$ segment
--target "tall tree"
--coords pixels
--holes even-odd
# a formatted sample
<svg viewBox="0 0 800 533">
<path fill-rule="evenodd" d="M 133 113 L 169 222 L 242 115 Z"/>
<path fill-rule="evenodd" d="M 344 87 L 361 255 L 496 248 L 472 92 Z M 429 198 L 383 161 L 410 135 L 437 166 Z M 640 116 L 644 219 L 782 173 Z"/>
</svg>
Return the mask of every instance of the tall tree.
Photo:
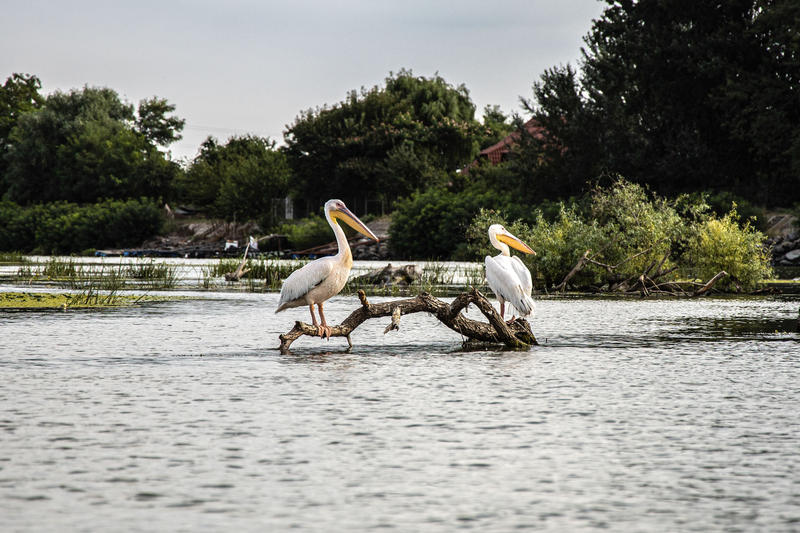
<svg viewBox="0 0 800 533">
<path fill-rule="evenodd" d="M 251 219 L 260 222 L 266 230 L 273 226 L 279 217 L 273 211 L 273 202 L 283 198 L 287 194 L 290 171 L 285 154 L 275 149 L 275 142 L 265 138 L 253 136 L 231 137 L 223 146 L 210 136 L 202 145 L 199 154 L 192 162 L 185 175 L 179 180 L 183 198 L 201 208 L 208 210 L 212 215 L 231 220 Z"/>
<path fill-rule="evenodd" d="M 146 136 L 135 129 L 136 116 L 132 105 L 122 102 L 115 91 L 107 88 L 85 88 L 64 93 L 57 91 L 46 98 L 40 109 L 21 115 L 10 133 L 6 156 L 7 166 L 5 179 L 8 186 L 7 195 L 9 199 L 24 204 L 62 200 L 81 203 L 93 202 L 103 198 L 168 197 L 173 180 L 180 170 L 177 164 L 167 159 Z"/>
<path fill-rule="evenodd" d="M 165 99 L 153 97 L 140 101 L 138 108 L 138 114 L 135 122 L 137 130 L 144 135 L 147 140 L 156 145 L 167 146 L 181 139 L 181 132 L 185 124 L 185 120 L 168 114 L 174 112 L 176 107 Z"/>
<path fill-rule="evenodd" d="M 20 117 L 26 113 L 36 110 L 42 105 L 44 98 L 40 93 L 41 81 L 34 75 L 15 73 L 6 79 L 5 83 L 0 88 L 0 199 L 7 188 L 4 178 L 6 170 L 5 154 L 8 148 L 10 134 Z"/>
<path fill-rule="evenodd" d="M 561 152 L 551 151 L 548 161 L 565 171 L 561 195 L 574 194 L 577 186 L 607 171 L 616 172 L 667 194 L 703 188 L 732 191 L 768 203 L 800 199 L 800 101 L 800 42 L 796 37 L 800 27 L 800 5 L 789 0 L 733 0 L 726 2 L 698 2 L 690 0 L 607 0 L 609 5 L 587 36 L 580 79 L 565 69 L 550 69 L 534 87 L 535 102 L 528 102 L 528 107 L 550 132 L 552 145 Z"/>
<path fill-rule="evenodd" d="M 306 111 L 300 115 L 285 133 L 286 151 L 295 176 L 294 193 L 302 197 L 318 199 L 333 197 L 347 198 L 373 196 L 393 199 L 434 183 L 444 181 L 446 174 L 469 161 L 477 149 L 475 138 L 480 126 L 474 118 L 475 108 L 464 85 L 454 87 L 438 76 L 432 78 L 416 77 L 409 71 L 404 70 L 385 79 L 385 86 L 350 93 L 345 101 L 328 108 Z"/>
</svg>

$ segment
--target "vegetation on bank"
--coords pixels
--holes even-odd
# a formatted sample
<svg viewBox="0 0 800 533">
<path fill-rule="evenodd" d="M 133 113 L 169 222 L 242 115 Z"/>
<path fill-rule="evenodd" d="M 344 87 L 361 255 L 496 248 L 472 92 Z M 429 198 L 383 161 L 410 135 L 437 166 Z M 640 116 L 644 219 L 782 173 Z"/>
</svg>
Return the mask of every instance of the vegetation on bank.
<svg viewBox="0 0 800 533">
<path fill-rule="evenodd" d="M 546 290 L 559 285 L 587 252 L 591 261 L 569 280 L 569 286 L 580 289 L 607 290 L 625 280 L 662 273 L 666 280 L 708 280 L 722 270 L 728 273 L 718 285 L 728 290 L 747 291 L 755 289 L 758 283 L 773 276 L 768 248 L 763 244 L 765 236 L 748 221 L 741 222 L 734 203 L 728 213 L 720 217 L 712 211 L 701 196 L 681 196 L 672 201 L 647 192 L 644 187 L 619 179 L 611 187 L 596 187 L 585 204 L 576 203 L 560 204 L 558 214 L 552 221 L 545 218 L 541 211 L 537 212 L 533 223 L 510 219 L 501 211 L 481 210 L 469 226 L 466 237 L 472 259 L 498 253 L 489 244 L 487 234 L 490 224 L 502 223 L 512 232 L 533 247 L 537 255 L 521 257 L 535 277 Z"/>
<path fill-rule="evenodd" d="M 159 232 L 165 222 L 160 207 L 150 200 L 149 199 L 107 200 L 90 204 L 79 204 L 62 201 L 24 206 L 5 200 L 0 203 L 0 250 L 10 250 L 41 254 L 66 254 L 95 248 L 137 246 L 146 239 Z"/>
</svg>

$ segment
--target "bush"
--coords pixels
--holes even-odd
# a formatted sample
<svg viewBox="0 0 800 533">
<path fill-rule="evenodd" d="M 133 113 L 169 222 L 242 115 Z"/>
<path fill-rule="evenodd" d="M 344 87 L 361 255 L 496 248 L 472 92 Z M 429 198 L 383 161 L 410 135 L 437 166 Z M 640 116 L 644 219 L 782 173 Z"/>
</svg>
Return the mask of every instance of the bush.
<svg viewBox="0 0 800 533">
<path fill-rule="evenodd" d="M 650 198 L 642 186 L 619 179 L 607 189 L 598 187 L 593 191 L 590 210 L 590 215 L 602 229 L 603 237 L 600 246 L 592 250 L 598 253 L 597 259 L 609 265 L 616 265 L 630 257 L 642 252 L 639 256 L 626 261 L 617 268 L 617 273 L 624 278 L 642 273 L 652 261 L 658 262 L 685 238 L 686 226 L 672 203 L 665 199 L 655 196 Z M 670 266 L 667 261 L 664 266 Z"/>
<path fill-rule="evenodd" d="M 464 238 L 471 221 L 478 214 L 482 207 L 493 207 L 504 200 L 491 193 L 481 193 L 463 192 L 459 194 L 441 189 L 430 189 L 421 193 L 417 192 L 410 197 L 396 203 L 389 232 L 391 236 L 391 246 L 397 257 L 417 259 L 465 259 L 470 257 L 469 245 Z"/>
<path fill-rule="evenodd" d="M 733 209 L 720 219 L 712 216 L 692 227 L 692 234 L 688 241 L 685 257 L 687 269 L 690 274 L 703 280 L 709 279 L 724 269 L 729 275 L 720 281 L 719 285 L 724 288 L 736 288 L 740 290 L 752 290 L 760 280 L 771 278 L 773 274 L 769 261 L 770 257 L 769 249 L 764 244 L 764 235 L 754 228 L 748 220 L 742 225 L 734 203 Z"/>
<path fill-rule="evenodd" d="M 496 254 L 487 237 L 488 227 L 494 223 L 500 223 L 535 250 L 537 256 L 520 256 L 533 275 L 547 286 L 558 284 L 572 269 L 586 250 L 591 250 L 594 260 L 616 267 L 612 273 L 603 267 L 590 263 L 569 282 L 578 287 L 609 285 L 642 273 L 651 266 L 661 265 L 661 271 L 678 265 L 681 273 L 708 280 L 721 270 L 728 271 L 727 288 L 753 289 L 759 280 L 771 277 L 770 255 L 763 243 L 765 237 L 748 222 L 742 224 L 734 209 L 721 218 L 710 212 L 703 195 L 697 197 L 681 196 L 673 202 L 657 197 L 650 198 L 641 186 L 620 180 L 608 188 L 594 189 L 588 208 L 582 209 L 575 203 L 559 206 L 559 214 L 551 223 L 539 210 L 533 225 L 517 221 L 510 223 L 503 212 L 480 210 L 467 231 L 468 253 L 471 259 L 480 260 L 487 254 Z"/>
<path fill-rule="evenodd" d="M 331 242 L 335 237 L 327 221 L 323 216 L 313 214 L 303 219 L 299 219 L 293 222 L 280 225 L 277 231 L 279 233 L 287 235 L 290 248 L 296 250 L 302 250 Z"/>
<path fill-rule="evenodd" d="M 72 253 L 91 248 L 133 246 L 158 233 L 163 223 L 163 214 L 155 203 L 146 199 L 136 200 L 111 200 L 83 206 L 65 202 L 35 205 L 25 208 L 8 201 L 0 202 L 0 250 L 36 251 L 40 253 Z"/>
</svg>

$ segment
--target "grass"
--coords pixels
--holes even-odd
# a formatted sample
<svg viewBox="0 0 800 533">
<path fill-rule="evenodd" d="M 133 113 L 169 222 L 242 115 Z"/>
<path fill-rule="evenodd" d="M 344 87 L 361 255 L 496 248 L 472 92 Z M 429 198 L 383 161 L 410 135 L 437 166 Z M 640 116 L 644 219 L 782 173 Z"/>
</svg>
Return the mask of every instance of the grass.
<svg viewBox="0 0 800 533">
<path fill-rule="evenodd" d="M 21 252 L 0 252 L 0 265 L 4 264 L 8 264 L 15 265 L 28 263 L 29 259 L 24 256 Z"/>
<path fill-rule="evenodd" d="M 167 289 L 175 287 L 179 280 L 177 269 L 174 265 L 159 263 L 152 259 L 131 264 L 90 265 L 82 264 L 71 258 L 67 259 L 52 257 L 43 263 L 22 262 L 19 267 L 16 274 L 10 281 L 21 281 L 29 283 L 38 282 L 52 283 L 62 287 L 73 289 L 96 288 L 100 290 L 114 291 L 127 288 Z"/>
<path fill-rule="evenodd" d="M 308 261 L 284 262 L 267 258 L 247 259 L 244 269 L 248 272 L 241 278 L 248 282 L 249 290 L 268 289 L 279 289 L 283 280 L 295 270 L 305 265 Z M 233 258 L 229 259 L 221 258 L 217 264 L 212 267 L 208 273 L 212 277 L 223 277 L 236 271 L 241 263 L 241 260 Z M 263 280 L 263 283 L 256 283 L 256 280 Z"/>
<path fill-rule="evenodd" d="M 156 263 L 154 259 L 147 261 L 129 265 L 126 270 L 127 277 L 144 282 L 148 288 L 155 289 L 165 289 L 175 287 L 178 281 L 177 270 L 175 266 L 164 263 Z"/>
</svg>

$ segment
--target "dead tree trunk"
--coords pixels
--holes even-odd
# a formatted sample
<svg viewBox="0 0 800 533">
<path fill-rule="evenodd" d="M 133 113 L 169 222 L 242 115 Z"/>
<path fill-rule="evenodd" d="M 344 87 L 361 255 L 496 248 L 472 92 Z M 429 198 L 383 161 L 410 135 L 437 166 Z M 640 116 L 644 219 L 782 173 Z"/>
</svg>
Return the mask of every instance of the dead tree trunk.
<svg viewBox="0 0 800 533">
<path fill-rule="evenodd" d="M 491 304 L 480 292 L 473 288 L 470 292 L 459 294 L 450 305 L 434 297 L 427 293 L 423 293 L 414 298 L 371 304 L 367 300 L 365 293 L 359 289 L 358 294 L 362 306 L 355 310 L 340 324 L 331 328 L 331 337 L 346 337 L 349 346 L 353 347 L 349 336 L 359 325 L 368 319 L 391 316 L 391 322 L 384 332 L 399 329 L 400 317 L 404 314 L 423 312 L 431 313 L 446 326 L 471 340 L 492 343 L 502 343 L 508 347 L 523 348 L 538 344 L 528 322 L 519 318 L 509 324 L 504 321 Z M 318 337 L 317 327 L 298 321 L 290 331 L 279 336 L 281 353 L 288 354 L 290 345 L 303 335 Z M 460 312 L 471 303 L 475 304 L 489 322 L 487 323 L 466 318 Z"/>
</svg>

